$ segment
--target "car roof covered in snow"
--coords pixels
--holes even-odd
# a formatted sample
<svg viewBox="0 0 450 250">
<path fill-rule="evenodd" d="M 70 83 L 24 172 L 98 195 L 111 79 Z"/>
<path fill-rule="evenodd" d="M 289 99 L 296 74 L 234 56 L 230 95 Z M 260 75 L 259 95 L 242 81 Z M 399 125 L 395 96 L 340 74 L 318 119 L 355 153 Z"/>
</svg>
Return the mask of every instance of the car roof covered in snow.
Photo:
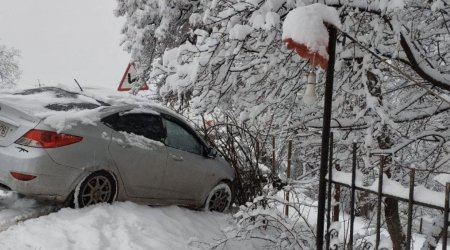
<svg viewBox="0 0 450 250">
<path fill-rule="evenodd" d="M 61 111 L 95 109 L 101 106 L 110 106 L 107 103 L 79 93 L 69 91 L 55 87 L 43 87 L 39 88 L 34 88 L 11 93 L 0 93 L 0 102 L 10 105 L 27 113 L 36 114 L 36 112 Z"/>
<path fill-rule="evenodd" d="M 59 131 L 71 128 L 77 124 L 95 124 L 107 115 L 117 112 L 133 113 L 133 112 L 158 114 L 167 114 L 180 120 L 193 129 L 195 128 L 187 119 L 168 108 L 157 104 L 153 104 L 147 99 L 140 99 L 132 96 L 122 97 L 118 96 L 96 95 L 91 96 L 81 92 L 70 91 L 57 87 L 41 87 L 13 92 L 0 92 L 0 102 L 35 117 L 41 119 L 43 123 Z"/>
</svg>

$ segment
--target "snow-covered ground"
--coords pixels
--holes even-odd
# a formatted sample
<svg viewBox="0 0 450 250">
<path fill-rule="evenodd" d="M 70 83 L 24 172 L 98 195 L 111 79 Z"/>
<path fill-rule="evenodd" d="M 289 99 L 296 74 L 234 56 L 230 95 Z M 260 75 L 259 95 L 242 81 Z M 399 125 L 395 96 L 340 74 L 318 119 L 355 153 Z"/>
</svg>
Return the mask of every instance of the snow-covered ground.
<svg viewBox="0 0 450 250">
<path fill-rule="evenodd" d="M 153 207 L 127 202 L 117 202 L 113 204 L 100 204 L 81 209 L 64 208 L 50 214 L 51 207 L 40 204 L 33 200 L 24 198 L 17 199 L 13 193 L 2 192 L 2 209 L 0 209 L 0 237 L 0 249 L 5 250 L 9 249 L 13 250 L 42 249 L 50 250 L 79 249 L 93 250 L 98 249 L 159 249 L 209 249 L 211 245 L 224 238 L 227 231 L 234 226 L 234 222 L 230 214 L 225 214 L 190 210 L 174 206 L 166 207 Z M 228 243 L 224 249 L 256 249 L 252 242 L 245 241 Z M 33 217 L 41 215 L 42 216 L 21 221 L 26 218 Z M 223 245 L 218 248 L 222 249 Z"/>
<path fill-rule="evenodd" d="M 49 213 L 57 210 L 57 207 L 43 204 L 41 204 L 32 199 L 24 198 L 19 198 L 17 194 L 13 192 L 4 191 L 0 188 L 0 232 L 5 230 L 11 226 L 18 223 L 18 222 L 44 214 L 48 214 Z"/>
<path fill-rule="evenodd" d="M 225 214 L 190 210 L 174 206 L 164 207 L 152 207 L 129 202 L 116 202 L 112 204 L 100 204 L 81 209 L 63 208 L 62 209 L 39 203 L 34 200 L 26 198 L 19 198 L 12 192 L 0 191 L 0 250 L 28 250 L 43 249 L 47 250 L 84 249 L 88 250 L 105 249 L 133 249 L 137 250 L 158 249 L 209 249 L 223 239 L 237 225 L 230 214 Z M 264 245 L 254 239 L 246 241 L 228 241 L 226 245 L 221 245 L 216 249 L 260 249 Z M 413 234 L 413 249 L 420 249 L 425 239 L 425 235 Z M 362 233 L 366 231 L 366 222 L 360 218 L 356 218 L 354 231 Z M 348 230 L 348 215 L 343 214 L 341 220 L 347 222 L 340 225 L 340 239 Z M 313 207 L 309 214 L 312 223 L 315 217 L 315 210 Z M 384 231 L 382 239 L 387 240 L 387 235 Z M 371 241 L 375 239 L 367 239 Z"/>
</svg>

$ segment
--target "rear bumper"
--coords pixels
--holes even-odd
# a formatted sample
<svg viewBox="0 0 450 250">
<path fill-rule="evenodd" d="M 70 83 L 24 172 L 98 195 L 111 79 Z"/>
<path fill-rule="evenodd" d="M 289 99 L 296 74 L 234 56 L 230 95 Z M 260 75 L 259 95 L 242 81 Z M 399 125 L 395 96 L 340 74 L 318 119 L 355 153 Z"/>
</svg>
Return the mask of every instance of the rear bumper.
<svg viewBox="0 0 450 250">
<path fill-rule="evenodd" d="M 13 144 L 7 147 L 0 147 L 0 183 L 7 186 L 12 190 L 22 194 L 40 199 L 50 200 L 56 202 L 64 202 L 74 188 L 76 181 L 82 174 L 81 170 L 57 164 L 51 159 L 46 151 L 42 149 L 21 146 Z M 21 181 L 16 179 L 11 175 L 11 171 L 36 176 L 35 179 L 28 181 Z"/>
</svg>

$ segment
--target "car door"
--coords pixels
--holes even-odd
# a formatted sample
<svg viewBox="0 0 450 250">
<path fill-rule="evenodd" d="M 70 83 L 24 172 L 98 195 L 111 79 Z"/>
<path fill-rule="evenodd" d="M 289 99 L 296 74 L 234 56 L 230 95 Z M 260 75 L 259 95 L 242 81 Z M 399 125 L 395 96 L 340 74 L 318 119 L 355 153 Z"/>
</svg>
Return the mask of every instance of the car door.
<svg viewBox="0 0 450 250">
<path fill-rule="evenodd" d="M 211 171 L 210 165 L 212 160 L 203 155 L 204 146 L 197 137 L 194 131 L 180 121 L 170 116 L 163 116 L 163 123 L 166 130 L 166 136 L 165 143 L 167 147 L 168 154 L 167 159 L 167 167 L 164 177 L 163 186 L 168 190 L 167 194 L 171 199 L 180 200 L 191 200 L 198 201 L 204 192 L 213 184 L 209 183 L 215 181 L 210 178 L 206 178 Z"/>
<path fill-rule="evenodd" d="M 165 146 L 162 141 L 165 133 L 160 115 L 141 113 L 129 113 L 127 114 L 116 114 L 104 119 L 104 123 L 113 128 L 109 150 L 112 158 L 116 164 L 124 184 L 127 195 L 131 197 L 158 199 L 164 197 L 164 193 L 161 187 L 166 166 L 167 156 L 167 151 Z"/>
</svg>

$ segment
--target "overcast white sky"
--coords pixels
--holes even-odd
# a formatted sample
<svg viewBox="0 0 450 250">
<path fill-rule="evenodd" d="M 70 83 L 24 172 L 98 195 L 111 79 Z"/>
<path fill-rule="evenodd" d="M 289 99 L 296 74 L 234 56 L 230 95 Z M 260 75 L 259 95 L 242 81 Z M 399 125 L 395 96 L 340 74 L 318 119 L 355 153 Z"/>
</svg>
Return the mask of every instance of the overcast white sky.
<svg viewBox="0 0 450 250">
<path fill-rule="evenodd" d="M 23 72 L 20 84 L 37 86 L 38 78 L 42 84 L 49 85 L 63 84 L 73 86 L 75 77 L 84 86 L 109 86 L 113 89 L 117 88 L 120 79 L 129 61 L 129 56 L 119 45 L 121 37 L 120 31 L 124 20 L 115 17 L 113 11 L 116 5 L 116 0 L 0 0 L 0 44 L 12 46 L 21 51 L 20 65 Z"/>
</svg>

